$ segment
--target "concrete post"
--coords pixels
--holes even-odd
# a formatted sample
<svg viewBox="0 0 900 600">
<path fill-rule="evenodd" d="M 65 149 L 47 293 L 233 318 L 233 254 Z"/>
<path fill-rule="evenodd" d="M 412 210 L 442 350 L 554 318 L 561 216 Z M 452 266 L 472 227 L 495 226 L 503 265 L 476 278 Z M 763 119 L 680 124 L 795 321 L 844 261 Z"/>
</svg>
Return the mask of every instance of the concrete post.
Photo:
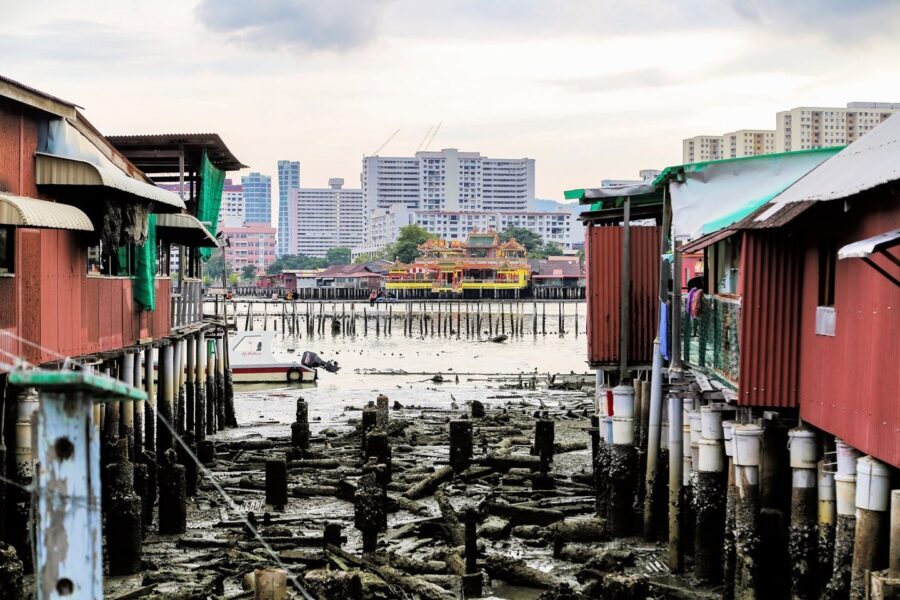
<svg viewBox="0 0 900 600">
<path fill-rule="evenodd" d="M 888 544 L 888 520 L 890 504 L 890 472 L 882 463 L 868 456 L 857 459 L 856 512 L 856 527 L 852 566 L 850 593 L 851 600 L 861 600 L 866 597 L 868 572 L 884 569 L 889 564 L 885 554 Z"/>
<path fill-rule="evenodd" d="M 791 560 L 791 597 L 795 600 L 804 600 L 817 598 L 817 553 L 818 539 L 817 516 L 817 474 L 815 469 L 794 467 L 792 471 L 792 494 L 788 549 Z"/>
<path fill-rule="evenodd" d="M 144 378 L 145 390 L 150 410 L 149 415 L 145 413 L 144 419 L 145 423 L 145 429 L 144 446 L 148 452 L 156 452 L 156 411 L 157 403 L 155 389 L 155 378 L 153 358 L 153 347 L 148 345 L 144 352 L 144 362 L 145 376 Z"/>
<path fill-rule="evenodd" d="M 187 335 L 185 342 L 186 365 L 184 386 L 185 390 L 185 430 L 194 432 L 195 408 L 196 352 L 195 347 L 195 337 L 192 335 Z"/>
<path fill-rule="evenodd" d="M 681 535 L 681 491 L 683 480 L 683 410 L 681 397 L 670 396 L 668 400 L 669 470 L 669 522 L 668 563 L 670 570 L 674 573 L 682 573 L 684 566 L 684 558 Z"/>
<path fill-rule="evenodd" d="M 197 333 L 195 347 L 196 356 L 195 365 L 195 412 L 194 423 L 195 439 L 198 444 L 204 440 L 206 436 L 206 403 L 205 380 L 205 364 L 206 352 L 204 334 L 202 330 Z"/>
<path fill-rule="evenodd" d="M 134 426 L 134 405 L 133 401 L 122 401 L 121 406 L 120 435 L 127 440 L 127 456 L 128 460 L 135 461 Z M 132 384 L 134 377 L 134 354 L 130 352 L 126 351 L 120 359 L 119 370 L 119 379 L 129 386 Z"/>
<path fill-rule="evenodd" d="M 216 338 L 215 373 L 216 397 L 216 403 L 217 411 L 216 416 L 217 430 L 224 430 L 228 423 L 225 404 L 225 369 L 224 348 L 223 337 Z"/>
<path fill-rule="evenodd" d="M 204 351 L 206 355 L 206 416 L 206 434 L 211 435 L 217 431 L 217 425 L 216 420 L 218 409 L 218 401 L 215 382 L 216 362 L 214 354 L 215 348 L 215 340 L 209 339 L 205 345 Z"/>
<path fill-rule="evenodd" d="M 159 349 L 160 353 L 158 376 L 160 387 L 158 395 L 157 430 L 157 462 L 160 463 L 165 452 L 173 447 L 173 439 L 171 431 L 164 425 L 164 420 L 171 424 L 174 420 L 172 415 L 174 391 L 174 350 L 172 344 L 167 343 Z"/>
</svg>

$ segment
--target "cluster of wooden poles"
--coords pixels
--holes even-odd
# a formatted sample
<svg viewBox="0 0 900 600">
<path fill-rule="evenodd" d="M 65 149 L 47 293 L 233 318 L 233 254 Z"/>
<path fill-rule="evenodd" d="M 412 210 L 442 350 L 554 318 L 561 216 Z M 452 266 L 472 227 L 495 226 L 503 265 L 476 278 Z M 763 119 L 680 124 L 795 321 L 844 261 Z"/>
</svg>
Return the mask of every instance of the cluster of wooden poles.
<svg viewBox="0 0 900 600">
<path fill-rule="evenodd" d="M 105 549 L 110 575 L 135 574 L 141 570 L 141 545 L 144 533 L 153 522 L 154 507 L 158 505 L 158 528 L 161 533 L 183 533 L 186 528 L 186 496 L 192 496 L 197 487 L 198 463 L 212 461 L 213 443 L 206 437 L 228 427 L 236 427 L 233 386 L 227 351 L 227 332 L 219 325 L 203 324 L 148 344 L 76 359 L 80 368 L 112 377 L 147 393 L 148 400 L 100 403 L 94 405 L 94 423 L 101 442 L 101 455 Z M 34 456 L 31 440 L 32 415 L 38 410 L 39 402 L 34 389 L 7 390 L 7 404 L 15 407 L 16 468 L 15 487 L 0 481 L 0 512 L 13 511 L 20 517 L 5 521 L 16 525 L 0 535 L 14 545 L 23 562 L 30 562 L 31 552 L 28 542 L 30 496 L 20 492 L 32 483 Z"/>
<path fill-rule="evenodd" d="M 593 419 L 593 448 L 598 517 L 606 519 L 612 536 L 625 537 L 641 532 L 648 541 L 666 540 L 669 567 L 673 573 L 685 572 L 686 556 L 692 559 L 694 579 L 721 587 L 725 600 L 787 597 L 812 600 L 820 598 L 886 598 L 890 595 L 870 595 L 869 589 L 888 589 L 900 574 L 900 490 L 890 490 L 891 469 L 841 442 L 802 425 L 791 429 L 775 412 L 756 417 L 747 409 L 737 409 L 721 400 L 721 392 L 709 389 L 705 393 L 689 378 L 669 381 L 662 419 L 654 424 L 651 408 L 655 392 L 650 381 L 635 379 L 632 386 L 598 387 L 597 415 Z M 865 476 L 864 490 L 855 486 Z"/>
<path fill-rule="evenodd" d="M 549 315 L 550 329 L 548 333 L 563 336 L 570 333 L 580 334 L 579 302 L 574 305 L 571 318 L 574 322 L 571 331 L 567 325 L 566 302 L 531 302 L 531 311 L 526 310 L 529 303 L 522 301 L 409 301 L 373 305 L 337 302 L 259 301 L 245 300 L 222 303 L 222 314 L 227 319 L 230 311 L 236 326 L 240 323 L 245 331 L 251 331 L 260 324 L 255 321 L 261 318 L 263 330 L 268 330 L 270 323 L 275 331 L 280 330 L 290 335 L 305 333 L 308 337 L 320 335 L 368 336 L 370 331 L 376 335 L 392 335 L 394 322 L 402 326 L 403 336 L 410 337 L 440 336 L 471 339 L 486 336 L 508 335 L 514 337 L 548 335 L 547 304 L 556 304 L 556 312 Z"/>
</svg>

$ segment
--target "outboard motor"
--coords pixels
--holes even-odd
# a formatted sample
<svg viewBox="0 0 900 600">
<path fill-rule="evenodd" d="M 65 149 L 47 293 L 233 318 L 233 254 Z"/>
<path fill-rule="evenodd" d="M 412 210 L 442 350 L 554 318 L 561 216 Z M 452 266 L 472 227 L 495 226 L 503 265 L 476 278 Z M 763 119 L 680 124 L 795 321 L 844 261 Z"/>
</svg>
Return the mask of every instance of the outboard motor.
<svg viewBox="0 0 900 600">
<path fill-rule="evenodd" d="M 320 367 L 332 373 L 336 373 L 340 368 L 336 361 L 323 361 L 316 353 L 309 351 L 305 351 L 302 356 L 301 361 L 302 365 L 309 368 L 315 368 Z"/>
</svg>

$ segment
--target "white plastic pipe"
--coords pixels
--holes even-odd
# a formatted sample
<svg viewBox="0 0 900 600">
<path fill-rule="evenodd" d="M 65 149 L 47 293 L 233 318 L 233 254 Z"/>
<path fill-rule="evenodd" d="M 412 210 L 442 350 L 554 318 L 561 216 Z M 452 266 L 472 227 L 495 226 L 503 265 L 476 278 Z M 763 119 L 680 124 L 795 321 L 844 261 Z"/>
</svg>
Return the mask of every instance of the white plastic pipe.
<svg viewBox="0 0 900 600">
<path fill-rule="evenodd" d="M 662 357 L 660 349 L 659 338 L 653 342 L 653 355 L 651 376 L 650 409 L 648 427 L 648 432 L 646 474 L 646 480 L 651 482 L 655 479 L 660 442 L 660 428 L 662 417 Z"/>
</svg>

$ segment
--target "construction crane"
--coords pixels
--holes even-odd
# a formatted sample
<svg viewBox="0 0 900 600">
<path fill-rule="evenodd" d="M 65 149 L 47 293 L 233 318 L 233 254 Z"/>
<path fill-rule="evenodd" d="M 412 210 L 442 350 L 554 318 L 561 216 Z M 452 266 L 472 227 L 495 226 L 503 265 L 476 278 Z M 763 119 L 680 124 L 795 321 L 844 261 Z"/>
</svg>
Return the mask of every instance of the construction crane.
<svg viewBox="0 0 900 600">
<path fill-rule="evenodd" d="M 417 153 L 422 149 L 425 144 L 425 143 L 435 126 L 433 125 L 431 126 L 430 126 L 425 135 L 416 149 L 415 153 Z"/>
<path fill-rule="evenodd" d="M 376 156 L 389 142 L 393 140 L 393 138 L 400 132 L 399 128 L 391 134 L 377 149 L 370 154 L 370 156 Z"/>
<path fill-rule="evenodd" d="M 428 148 L 433 141 L 438 132 L 442 125 L 443 121 L 440 121 L 434 129 L 431 136 L 421 149 L 427 151 Z"/>
</svg>

